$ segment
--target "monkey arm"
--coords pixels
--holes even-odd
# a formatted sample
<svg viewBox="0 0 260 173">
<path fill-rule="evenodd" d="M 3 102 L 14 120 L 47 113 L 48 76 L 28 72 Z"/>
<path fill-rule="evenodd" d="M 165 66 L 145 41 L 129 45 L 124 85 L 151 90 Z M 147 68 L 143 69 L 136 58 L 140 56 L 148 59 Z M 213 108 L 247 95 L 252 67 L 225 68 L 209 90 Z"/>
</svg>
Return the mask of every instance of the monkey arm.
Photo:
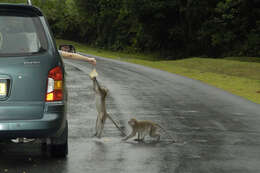
<svg viewBox="0 0 260 173">
<path fill-rule="evenodd" d="M 141 135 L 142 134 L 138 133 L 138 138 L 136 139 L 141 140 Z"/>
<path fill-rule="evenodd" d="M 132 133 L 122 140 L 125 141 L 135 136 L 136 135 L 136 131 L 133 130 Z"/>
<path fill-rule="evenodd" d="M 91 80 L 93 80 L 93 90 L 97 93 L 101 93 L 102 88 L 101 87 L 99 83 L 100 82 L 98 82 L 96 77 L 95 77 Z"/>
<path fill-rule="evenodd" d="M 98 81 L 97 82 L 97 78 L 95 78 L 95 79 L 97 90 L 101 90 L 101 87 Z"/>
<path fill-rule="evenodd" d="M 96 92 L 97 94 L 98 90 L 97 79 L 95 78 L 93 78 L 93 88 L 94 92 Z"/>
</svg>

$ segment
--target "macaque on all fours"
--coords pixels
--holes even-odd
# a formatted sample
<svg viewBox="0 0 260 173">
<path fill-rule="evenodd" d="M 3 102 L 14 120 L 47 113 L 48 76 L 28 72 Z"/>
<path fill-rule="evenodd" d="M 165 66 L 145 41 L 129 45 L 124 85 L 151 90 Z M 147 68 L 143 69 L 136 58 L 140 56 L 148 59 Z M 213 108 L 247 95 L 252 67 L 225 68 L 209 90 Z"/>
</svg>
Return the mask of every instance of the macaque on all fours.
<svg viewBox="0 0 260 173">
<path fill-rule="evenodd" d="M 128 123 L 132 128 L 132 130 L 131 134 L 127 136 L 127 137 L 123 139 L 125 141 L 133 137 L 137 134 L 138 136 L 138 138 L 134 140 L 140 141 L 144 141 L 145 137 L 146 136 L 148 135 L 153 138 L 156 138 L 157 143 L 160 139 L 161 134 L 157 133 L 158 129 L 159 128 L 166 132 L 170 138 L 171 137 L 173 140 L 174 143 L 175 141 L 169 134 L 166 130 L 159 125 L 151 121 L 138 121 L 134 118 L 133 118 L 129 120 Z"/>
</svg>

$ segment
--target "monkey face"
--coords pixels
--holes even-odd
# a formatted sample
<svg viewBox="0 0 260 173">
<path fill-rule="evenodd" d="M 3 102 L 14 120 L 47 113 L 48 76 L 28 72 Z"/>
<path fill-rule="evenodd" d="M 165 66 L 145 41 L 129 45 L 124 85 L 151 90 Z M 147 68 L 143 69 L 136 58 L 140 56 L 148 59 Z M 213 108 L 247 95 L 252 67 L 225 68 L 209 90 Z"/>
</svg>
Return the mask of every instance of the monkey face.
<svg viewBox="0 0 260 173">
<path fill-rule="evenodd" d="M 130 126 L 135 126 L 136 124 L 136 120 L 132 118 L 132 119 L 129 120 L 128 123 Z"/>
</svg>

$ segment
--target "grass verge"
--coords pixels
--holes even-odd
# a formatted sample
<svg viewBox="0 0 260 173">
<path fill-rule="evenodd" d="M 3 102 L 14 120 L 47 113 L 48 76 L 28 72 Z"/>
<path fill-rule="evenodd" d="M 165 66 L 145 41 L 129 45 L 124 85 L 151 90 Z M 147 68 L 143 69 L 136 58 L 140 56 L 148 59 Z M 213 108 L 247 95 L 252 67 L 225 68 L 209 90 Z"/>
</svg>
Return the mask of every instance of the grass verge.
<svg viewBox="0 0 260 173">
<path fill-rule="evenodd" d="M 116 52 L 108 51 L 100 49 L 93 48 L 82 44 L 70 41 L 64 40 L 57 40 L 57 44 L 72 44 L 76 47 L 77 51 L 89 54 L 110 58 L 121 60 L 163 70 L 168 72 L 177 74 L 201 81 L 208 84 L 227 91 L 234 94 L 245 98 L 253 102 L 260 104 L 260 58 L 248 57 L 230 57 L 222 59 L 203 58 L 195 57 L 186 59 L 178 60 L 156 60 L 156 57 L 150 54 L 131 54 Z"/>
</svg>

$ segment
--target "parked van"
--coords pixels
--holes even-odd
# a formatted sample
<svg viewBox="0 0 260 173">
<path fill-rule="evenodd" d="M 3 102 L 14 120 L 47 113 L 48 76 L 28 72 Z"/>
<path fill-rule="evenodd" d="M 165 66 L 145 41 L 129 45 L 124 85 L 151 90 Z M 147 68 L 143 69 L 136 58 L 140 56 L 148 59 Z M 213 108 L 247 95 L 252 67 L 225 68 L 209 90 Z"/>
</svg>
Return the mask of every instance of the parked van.
<svg viewBox="0 0 260 173">
<path fill-rule="evenodd" d="M 49 28 L 46 20 L 42 12 L 37 8 L 28 4 L 0 4 L 0 140 L 13 139 L 27 139 L 36 138 L 41 140 L 43 146 L 50 145 L 50 152 L 52 156 L 58 156 L 65 157 L 68 152 L 68 124 L 66 114 L 67 93 L 66 89 L 64 71 L 64 66 Z"/>
</svg>

